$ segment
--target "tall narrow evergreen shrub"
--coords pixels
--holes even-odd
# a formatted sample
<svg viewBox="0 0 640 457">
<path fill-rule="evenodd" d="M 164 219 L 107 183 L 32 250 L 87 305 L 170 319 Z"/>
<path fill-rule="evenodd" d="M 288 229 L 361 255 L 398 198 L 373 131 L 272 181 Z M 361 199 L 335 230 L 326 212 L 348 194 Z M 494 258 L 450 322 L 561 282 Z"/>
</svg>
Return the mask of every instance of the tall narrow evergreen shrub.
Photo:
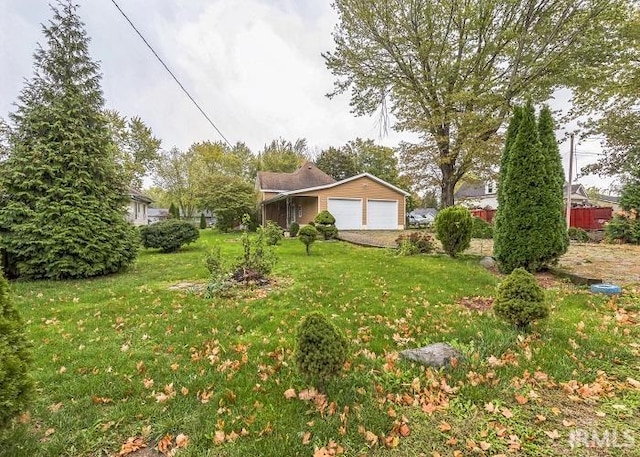
<svg viewBox="0 0 640 457">
<path fill-rule="evenodd" d="M 544 266 L 557 260 L 560 255 L 565 252 L 568 241 L 566 231 L 559 219 L 560 215 L 557 189 L 559 178 L 555 175 L 549 176 L 554 166 L 552 158 L 553 153 L 549 133 L 553 136 L 553 124 L 549 125 L 550 118 L 545 114 L 543 120 L 544 144 L 541 142 L 533 105 L 530 102 L 524 107 L 516 138 L 507 152 L 509 156 L 506 172 L 502 179 L 503 185 L 501 201 L 499 208 L 500 215 L 496 232 L 494 254 L 502 271 L 508 273 L 520 267 L 532 272 L 540 270 Z"/>
<path fill-rule="evenodd" d="M 89 55 L 88 38 L 73 2 L 65 1 L 53 8 L 53 19 L 43 27 L 46 43 L 34 53 L 35 75 L 26 84 L 18 99 L 17 110 L 9 115 L 11 122 L 8 136 L 10 155 L 0 169 L 0 186 L 5 201 L 0 206 L 0 247 L 5 250 L 8 273 L 13 276 L 56 279 L 89 277 L 116 272 L 133 262 L 136 256 L 138 242 L 135 229 L 125 220 L 128 193 L 124 177 L 119 173 L 114 160 L 114 147 L 103 111 L 104 102 L 100 86 L 99 66 Z"/>
<path fill-rule="evenodd" d="M 31 358 L 28 348 L 28 344 L 24 332 L 24 326 L 18 313 L 13 306 L 9 296 L 9 284 L 0 270 L 0 431 L 8 425 L 10 420 L 18 414 L 25 408 L 33 388 L 31 379 L 28 374 Z"/>
<path fill-rule="evenodd" d="M 554 122 L 550 108 L 546 106 L 541 109 L 538 124 L 538 129 L 546 176 L 546 181 L 540 194 L 546 208 L 543 219 L 539 221 L 540 229 L 546 236 L 545 251 L 542 255 L 542 261 L 549 264 L 556 263 L 560 256 L 566 253 L 569 245 L 569 239 L 566 221 L 563 190 L 565 179 L 561 156 L 554 132 Z"/>
<path fill-rule="evenodd" d="M 510 153 L 512 146 L 515 141 L 522 118 L 523 112 L 521 106 L 515 106 L 513 112 L 505 137 L 505 146 L 501 158 L 498 183 L 497 192 L 497 211 L 493 221 L 494 227 L 494 249 L 493 253 L 496 258 L 501 256 L 500 251 L 504 245 L 502 235 L 502 215 L 503 211 L 506 206 L 506 200 L 509 193 L 507 188 L 506 178 L 509 168 L 511 154 Z"/>
</svg>

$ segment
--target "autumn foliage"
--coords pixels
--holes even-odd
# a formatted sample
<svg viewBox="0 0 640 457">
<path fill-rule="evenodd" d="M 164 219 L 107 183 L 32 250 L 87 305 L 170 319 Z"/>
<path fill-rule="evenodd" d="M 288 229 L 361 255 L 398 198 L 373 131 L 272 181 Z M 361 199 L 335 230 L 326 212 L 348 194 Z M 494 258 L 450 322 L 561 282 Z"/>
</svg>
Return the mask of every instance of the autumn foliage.
<svg viewBox="0 0 640 457">
<path fill-rule="evenodd" d="M 297 366 L 300 373 L 309 380 L 315 383 L 320 390 L 324 390 L 327 381 L 338 374 L 346 360 L 347 354 L 347 341 L 343 334 L 322 314 L 315 312 L 306 316 L 302 321 L 297 331 L 297 344 L 295 356 Z"/>
<path fill-rule="evenodd" d="M 28 400 L 32 387 L 32 382 L 28 375 L 30 360 L 30 355 L 28 351 L 28 344 L 25 337 L 23 323 L 17 311 L 13 306 L 9 297 L 8 283 L 0 271 L 0 430 L 4 429 L 12 418 L 22 411 Z"/>
</svg>

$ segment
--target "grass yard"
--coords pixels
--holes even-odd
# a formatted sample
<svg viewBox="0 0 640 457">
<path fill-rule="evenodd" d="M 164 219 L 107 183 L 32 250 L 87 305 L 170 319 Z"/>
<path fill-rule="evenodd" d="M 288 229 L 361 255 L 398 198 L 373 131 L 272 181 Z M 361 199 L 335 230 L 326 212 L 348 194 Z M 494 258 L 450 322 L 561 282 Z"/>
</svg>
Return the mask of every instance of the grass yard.
<svg viewBox="0 0 640 457">
<path fill-rule="evenodd" d="M 241 254 L 240 235 L 219 235 L 207 229 L 197 243 L 173 255 L 143 250 L 134 268 L 123 274 L 86 281 L 50 282 L 19 282 L 12 284 L 14 300 L 25 321 L 34 356 L 33 375 L 38 389 L 30 410 L 0 440 L 0 456 L 113 456 L 146 443 L 148 450 L 128 455 L 158 455 L 154 448 L 180 456 L 328 456 L 332 455 L 413 456 L 519 455 L 640 456 L 640 331 L 640 288 L 629 286 L 621 298 L 609 299 L 563 283 L 547 292 L 552 308 L 551 317 L 524 337 L 491 315 L 461 305 L 494 294 L 497 278 L 477 265 L 478 257 L 452 259 L 442 256 L 397 257 L 387 250 L 357 247 L 340 242 L 317 242 L 308 258 L 300 241 L 286 238 L 278 248 L 277 285 L 269 290 L 254 290 L 234 299 L 205 299 L 186 288 L 172 289 L 175 284 L 207 280 L 203 261 L 206 251 L 219 242 L 225 255 Z M 293 359 L 295 329 L 302 316 L 315 309 L 326 313 L 351 341 L 349 360 L 341 377 L 329 386 L 327 397 L 312 392 L 296 372 Z M 463 351 L 466 359 L 447 371 L 425 369 L 398 359 L 398 350 L 440 341 L 450 342 Z"/>
</svg>

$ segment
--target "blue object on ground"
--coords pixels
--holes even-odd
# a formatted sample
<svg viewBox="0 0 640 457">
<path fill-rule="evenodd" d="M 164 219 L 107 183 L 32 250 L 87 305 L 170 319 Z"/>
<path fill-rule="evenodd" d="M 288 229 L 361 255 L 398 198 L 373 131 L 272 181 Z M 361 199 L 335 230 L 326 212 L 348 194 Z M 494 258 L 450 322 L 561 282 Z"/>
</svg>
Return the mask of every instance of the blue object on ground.
<svg viewBox="0 0 640 457">
<path fill-rule="evenodd" d="M 590 286 L 591 292 L 596 293 L 601 293 L 609 295 L 615 295 L 621 293 L 621 287 L 617 285 L 611 284 L 604 283 L 600 284 L 594 284 Z"/>
</svg>

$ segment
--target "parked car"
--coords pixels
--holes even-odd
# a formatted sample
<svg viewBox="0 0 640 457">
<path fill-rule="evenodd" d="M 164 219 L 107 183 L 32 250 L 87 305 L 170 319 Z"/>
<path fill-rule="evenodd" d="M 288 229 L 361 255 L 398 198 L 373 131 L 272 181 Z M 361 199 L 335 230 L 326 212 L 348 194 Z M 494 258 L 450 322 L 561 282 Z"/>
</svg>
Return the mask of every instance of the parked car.
<svg viewBox="0 0 640 457">
<path fill-rule="evenodd" d="M 425 227 L 429 225 L 432 221 L 432 219 L 427 217 L 423 215 L 415 214 L 411 214 L 409 217 L 409 224 L 414 226 Z"/>
</svg>

